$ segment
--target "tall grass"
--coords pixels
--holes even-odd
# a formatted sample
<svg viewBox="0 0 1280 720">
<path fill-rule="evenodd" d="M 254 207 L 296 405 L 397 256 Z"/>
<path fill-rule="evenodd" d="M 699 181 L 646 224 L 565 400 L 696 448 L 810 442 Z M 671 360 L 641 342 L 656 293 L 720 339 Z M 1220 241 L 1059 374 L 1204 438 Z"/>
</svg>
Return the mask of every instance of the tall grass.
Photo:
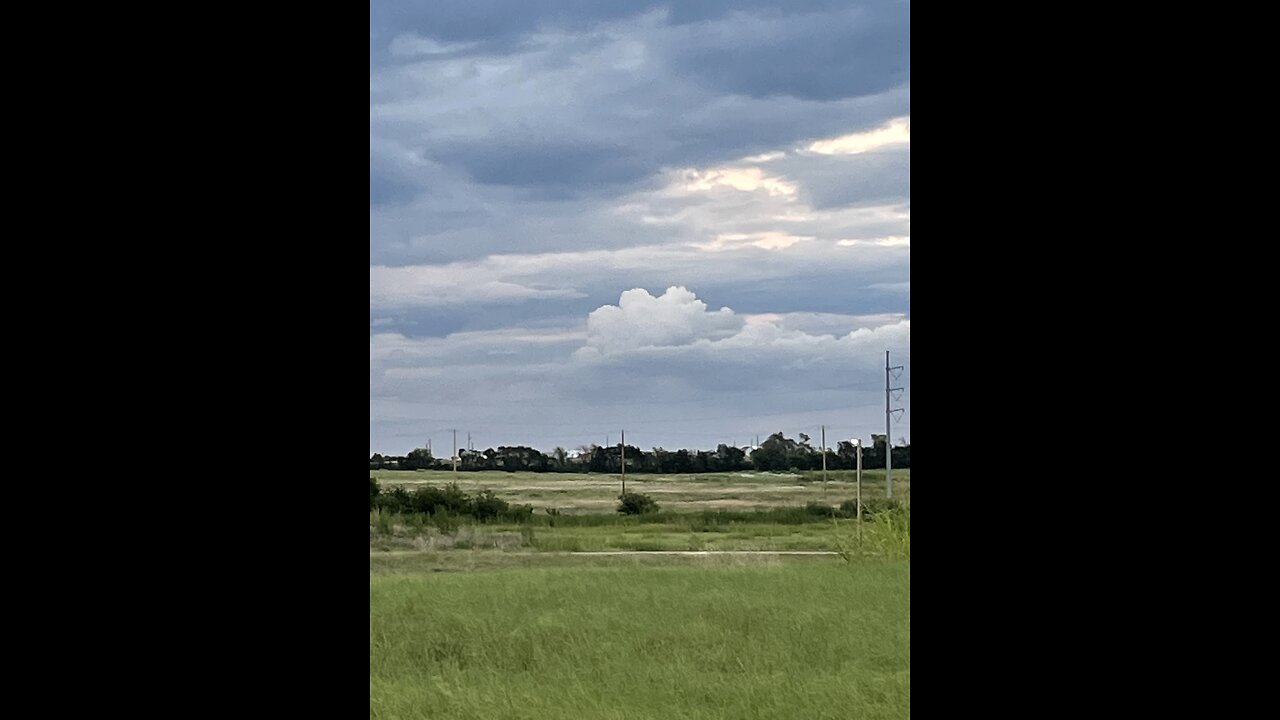
<svg viewBox="0 0 1280 720">
<path fill-rule="evenodd" d="M 910 505 L 880 511 L 860 524 L 856 521 L 832 520 L 838 529 L 832 537 L 839 553 L 848 562 L 869 559 L 910 559 Z"/>
<path fill-rule="evenodd" d="M 838 572 L 839 562 L 828 561 L 755 565 L 544 567 L 458 573 L 370 575 L 370 718 L 542 719 L 679 718 L 909 718 L 910 652 L 909 565 L 905 562 L 865 563 Z"/>
<path fill-rule="evenodd" d="M 821 512 L 803 507 L 754 512 L 658 513 L 642 516 L 593 515 L 548 517 L 538 522 L 511 523 L 481 522 L 454 516 L 430 516 L 414 513 L 403 515 L 376 509 L 370 512 L 371 547 L 380 550 L 487 548 L 565 552 L 612 550 L 829 550 L 850 552 L 856 536 L 856 521 L 832 519 L 833 511 L 841 518 L 845 513 L 828 507 Z M 873 514 L 864 506 L 864 517 L 867 534 L 856 554 L 860 557 L 909 558 L 909 510 L 884 507 Z"/>
</svg>

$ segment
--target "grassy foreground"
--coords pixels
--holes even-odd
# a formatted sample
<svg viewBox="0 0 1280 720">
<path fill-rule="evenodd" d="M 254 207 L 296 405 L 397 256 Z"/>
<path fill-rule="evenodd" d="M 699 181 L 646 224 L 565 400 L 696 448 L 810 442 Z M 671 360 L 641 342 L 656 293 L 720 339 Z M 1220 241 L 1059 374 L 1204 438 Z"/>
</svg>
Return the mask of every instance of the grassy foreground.
<svg viewBox="0 0 1280 720">
<path fill-rule="evenodd" d="M 544 555 L 546 565 L 429 573 L 420 565 L 385 565 L 370 574 L 370 718 L 631 718 L 909 718 L 910 573 L 908 560 L 848 563 L 835 559 L 798 561 L 644 563 L 624 561 L 556 564 Z"/>
</svg>

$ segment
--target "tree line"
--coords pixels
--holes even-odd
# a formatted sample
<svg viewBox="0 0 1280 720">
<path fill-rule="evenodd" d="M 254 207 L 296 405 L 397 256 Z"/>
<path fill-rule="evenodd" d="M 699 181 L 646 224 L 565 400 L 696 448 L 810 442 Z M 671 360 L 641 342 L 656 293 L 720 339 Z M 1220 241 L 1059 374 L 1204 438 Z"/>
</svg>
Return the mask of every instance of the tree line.
<svg viewBox="0 0 1280 720">
<path fill-rule="evenodd" d="M 647 452 L 629 444 L 625 449 L 626 471 L 634 473 L 680 473 L 723 472 L 744 470 L 781 471 L 818 470 L 822 468 L 823 451 L 812 446 L 809 435 L 800 432 L 798 440 L 789 439 L 779 432 L 772 435 L 749 453 L 741 448 L 720 444 L 715 451 L 653 448 Z M 603 446 L 593 444 L 581 447 L 573 454 L 558 446 L 548 454 L 527 446 L 504 446 L 482 450 L 459 450 L 458 471 L 479 471 L 584 472 L 615 473 L 621 471 L 623 452 L 621 445 Z M 370 469 L 428 469 L 443 470 L 452 468 L 451 458 L 435 458 L 427 448 L 417 448 L 405 456 L 386 456 L 376 453 L 370 457 Z M 826 467 L 833 470 L 856 468 L 856 448 L 852 442 L 841 441 L 826 450 Z M 885 468 L 885 435 L 872 435 L 873 445 L 863 448 L 863 469 Z M 895 468 L 910 468 L 910 444 L 892 447 L 892 463 Z"/>
</svg>

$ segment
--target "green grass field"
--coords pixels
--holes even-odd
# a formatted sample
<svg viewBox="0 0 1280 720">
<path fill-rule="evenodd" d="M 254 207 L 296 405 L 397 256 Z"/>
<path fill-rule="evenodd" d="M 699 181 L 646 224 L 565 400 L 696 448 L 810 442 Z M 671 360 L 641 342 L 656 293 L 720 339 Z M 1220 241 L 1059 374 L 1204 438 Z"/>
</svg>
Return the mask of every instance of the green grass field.
<svg viewBox="0 0 1280 720">
<path fill-rule="evenodd" d="M 786 525 L 758 522 L 736 523 L 693 530 L 688 522 L 640 523 L 638 518 L 617 518 L 616 522 L 600 526 L 527 527 L 511 524 L 464 525 L 452 531 L 443 531 L 435 527 L 392 524 L 390 532 L 378 533 L 371 538 L 371 549 L 381 551 L 409 550 L 430 551 L 483 549 L 564 552 L 580 552 L 610 550 L 833 550 L 836 535 L 853 533 L 853 520 L 821 521 L 797 525 Z"/>
<path fill-rule="evenodd" d="M 836 505 L 855 496 L 855 473 L 851 471 L 829 471 L 827 486 L 824 491 L 821 472 L 773 473 L 744 471 L 736 473 L 712 473 L 677 475 L 637 474 L 627 476 L 627 491 L 651 495 L 663 509 L 690 512 L 712 509 L 744 510 L 786 506 L 802 506 L 808 502 L 826 502 Z M 458 485 L 468 493 L 489 489 L 507 502 L 532 505 L 539 512 L 553 507 L 567 514 L 614 512 L 621 487 L 620 476 L 613 474 L 502 472 L 458 472 Z M 369 473 L 385 488 L 399 485 L 411 490 L 418 485 L 444 486 L 455 480 L 451 471 L 408 471 L 376 470 Z M 863 499 L 885 498 L 885 474 L 882 470 L 863 470 Z M 910 502 L 910 472 L 908 468 L 893 470 L 894 498 Z"/>
<path fill-rule="evenodd" d="M 825 494 L 819 473 L 788 475 L 753 473 L 636 476 L 644 480 L 628 479 L 628 490 L 645 493 L 657 499 L 663 511 L 655 515 L 620 517 L 616 512 L 619 478 L 612 475 L 490 472 L 459 473 L 458 486 L 470 493 L 488 489 L 509 502 L 533 505 L 536 522 L 530 527 L 507 523 L 476 524 L 463 521 L 460 527 L 440 529 L 420 515 L 390 515 L 378 510 L 370 512 L 371 549 L 381 551 L 475 549 L 569 552 L 612 550 L 835 550 L 837 535 L 851 532 L 849 520 L 834 521 L 802 513 L 805 503 L 816 502 L 833 506 L 856 495 L 852 472 L 830 472 Z M 426 485 L 440 487 L 453 481 L 452 472 L 376 471 L 371 473 L 385 489 L 399 485 L 409 489 Z M 864 472 L 863 501 L 884 499 L 884 472 Z M 895 470 L 895 499 L 910 503 L 910 470 Z M 702 515 L 707 511 L 724 511 L 744 516 L 732 522 L 708 521 Z M 779 517 L 762 516 L 784 510 L 800 514 L 799 522 L 779 522 Z M 546 514 L 550 508 L 564 513 L 555 520 Z"/>
<path fill-rule="evenodd" d="M 572 718 L 576 720 L 622 718 L 907 718 L 910 710 L 910 561 L 848 562 L 828 557 L 801 560 L 608 558 L 452 550 L 444 552 L 370 556 L 370 718 Z"/>
</svg>

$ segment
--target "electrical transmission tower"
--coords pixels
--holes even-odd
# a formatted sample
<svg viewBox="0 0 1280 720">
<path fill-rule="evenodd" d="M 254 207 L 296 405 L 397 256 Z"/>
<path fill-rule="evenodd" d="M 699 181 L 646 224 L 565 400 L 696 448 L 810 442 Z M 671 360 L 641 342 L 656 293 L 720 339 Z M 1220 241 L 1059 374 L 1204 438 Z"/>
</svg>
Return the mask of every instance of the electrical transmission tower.
<svg viewBox="0 0 1280 720">
<path fill-rule="evenodd" d="M 895 371 L 901 372 L 903 366 L 890 366 L 889 351 L 886 351 L 886 430 L 885 438 L 886 468 L 886 498 L 892 498 L 892 458 L 891 429 L 893 413 L 903 413 L 904 408 L 892 408 L 890 395 L 894 392 L 901 393 L 903 388 L 892 388 L 890 375 Z"/>
</svg>

